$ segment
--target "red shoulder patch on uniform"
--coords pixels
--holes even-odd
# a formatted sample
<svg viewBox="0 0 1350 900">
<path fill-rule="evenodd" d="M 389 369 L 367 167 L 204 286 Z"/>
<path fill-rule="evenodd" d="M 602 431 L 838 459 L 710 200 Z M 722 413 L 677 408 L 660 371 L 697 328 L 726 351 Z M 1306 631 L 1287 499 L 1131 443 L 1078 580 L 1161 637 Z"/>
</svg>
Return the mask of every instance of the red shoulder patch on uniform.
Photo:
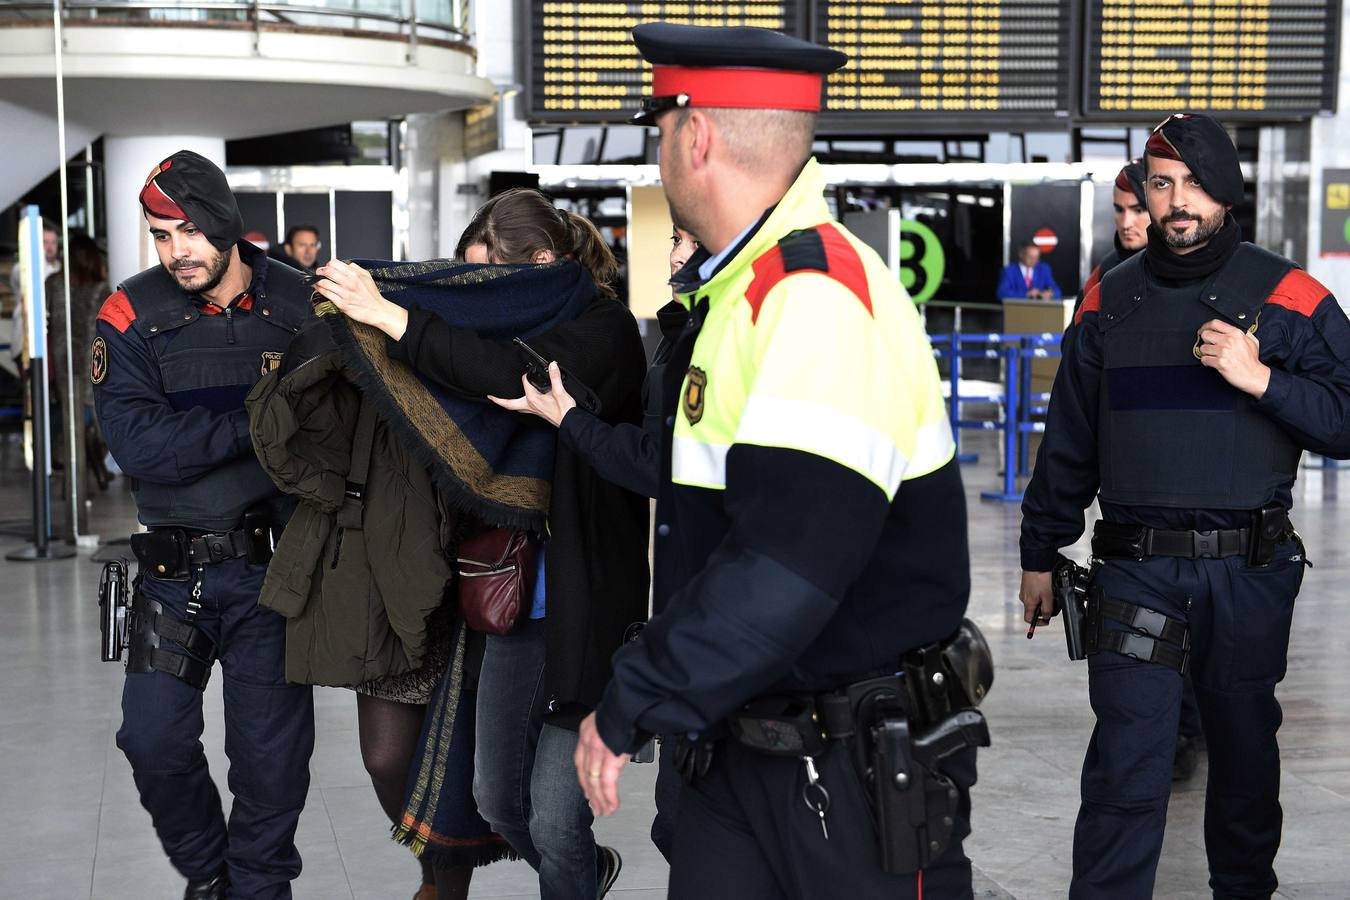
<svg viewBox="0 0 1350 900">
<path fill-rule="evenodd" d="M 1083 288 L 1082 296 L 1086 297 L 1090 292 L 1100 284 L 1101 278 L 1101 265 L 1099 264 L 1093 268 Z"/>
<path fill-rule="evenodd" d="M 1100 284 L 1094 284 L 1087 291 L 1080 305 L 1073 318 L 1073 324 L 1078 325 L 1086 313 L 1091 312 L 1099 312 L 1100 308 Z"/>
<path fill-rule="evenodd" d="M 844 235 L 830 222 L 815 229 L 819 235 L 826 255 L 827 269 L 803 268 L 786 271 L 782 250 L 776 245 L 752 263 L 754 278 L 746 290 L 745 297 L 752 309 L 752 323 L 756 323 L 762 304 L 771 290 L 788 276 L 804 271 L 811 271 L 826 275 L 840 283 L 855 295 L 871 315 L 873 310 L 865 267 L 860 255 Z"/>
<path fill-rule="evenodd" d="M 1310 317 L 1318 306 L 1331 292 L 1318 281 L 1301 269 L 1292 269 L 1282 280 L 1267 299 L 1267 303 L 1278 305 L 1296 312 L 1306 317 Z"/>
<path fill-rule="evenodd" d="M 109 323 L 120 333 L 124 333 L 137 318 L 128 296 L 121 289 L 109 297 L 103 305 L 98 315 L 98 319 Z"/>
</svg>

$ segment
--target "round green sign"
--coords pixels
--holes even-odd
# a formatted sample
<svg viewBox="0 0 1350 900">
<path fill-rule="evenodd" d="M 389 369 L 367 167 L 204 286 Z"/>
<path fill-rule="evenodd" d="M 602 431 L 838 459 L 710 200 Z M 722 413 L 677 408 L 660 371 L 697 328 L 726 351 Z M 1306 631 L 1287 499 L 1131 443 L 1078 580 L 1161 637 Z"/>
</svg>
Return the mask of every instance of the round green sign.
<svg viewBox="0 0 1350 900">
<path fill-rule="evenodd" d="M 916 304 L 924 303 L 933 297 L 941 283 L 945 272 L 945 252 L 939 239 L 933 230 L 919 221 L 902 219 L 900 223 L 900 282 Z"/>
</svg>

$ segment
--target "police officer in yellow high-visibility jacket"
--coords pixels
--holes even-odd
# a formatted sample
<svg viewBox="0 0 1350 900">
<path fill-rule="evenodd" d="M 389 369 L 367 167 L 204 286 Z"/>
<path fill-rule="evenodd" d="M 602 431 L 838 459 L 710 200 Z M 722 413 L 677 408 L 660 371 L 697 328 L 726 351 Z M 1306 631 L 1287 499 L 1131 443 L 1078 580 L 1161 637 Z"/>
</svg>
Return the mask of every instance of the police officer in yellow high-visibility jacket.
<svg viewBox="0 0 1350 900">
<path fill-rule="evenodd" d="M 924 870 L 887 874 L 844 720 L 815 726 L 826 738 L 794 755 L 792 723 L 741 718 L 783 698 L 808 705 L 862 679 L 894 675 L 905 652 L 942 640 L 959 628 L 970 591 L 964 493 L 932 353 L 914 306 L 880 258 L 829 216 L 821 168 L 809 154 L 823 75 L 847 62 L 843 54 L 757 28 L 714 29 L 652 23 L 634 30 L 637 46 L 655 66 L 653 94 L 640 121 L 660 127 L 662 179 L 676 225 L 700 236 L 704 248 L 674 278 L 692 316 L 666 367 L 663 466 L 656 535 L 656 616 L 639 639 L 616 654 L 614 679 L 596 712 L 583 723 L 576 757 L 579 777 L 597 814 L 617 809 L 617 772 L 650 734 L 682 737 L 678 761 L 689 782 L 680 799 L 670 886 L 674 898 L 851 897 L 969 897 L 971 873 L 960 842 L 968 832 L 968 788 L 975 778 L 973 748 L 943 760 L 952 808 L 928 827 L 952 833 Z M 789 755 L 773 755 L 732 737 L 739 725 L 773 741 L 781 737 Z"/>
</svg>

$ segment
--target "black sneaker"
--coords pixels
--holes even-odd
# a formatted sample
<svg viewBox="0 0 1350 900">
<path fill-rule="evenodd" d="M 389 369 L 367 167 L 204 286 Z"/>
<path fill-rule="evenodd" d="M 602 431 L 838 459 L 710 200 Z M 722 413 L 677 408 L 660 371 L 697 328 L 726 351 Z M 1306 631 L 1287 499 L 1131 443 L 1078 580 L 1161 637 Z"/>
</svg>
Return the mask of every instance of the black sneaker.
<svg viewBox="0 0 1350 900">
<path fill-rule="evenodd" d="M 622 868 L 622 860 L 618 851 L 611 847 L 597 845 L 597 864 L 598 868 L 597 879 L 597 900 L 604 898 L 615 883 Z"/>
<path fill-rule="evenodd" d="M 189 881 L 184 896 L 184 900 L 226 900 L 229 882 L 226 872 L 223 871 L 212 878 L 204 880 Z"/>
<path fill-rule="evenodd" d="M 1178 735 L 1174 758 L 1174 768 L 1172 778 L 1173 782 L 1182 782 L 1190 780 L 1194 775 L 1198 765 L 1198 749 L 1196 739 L 1186 735 Z"/>
</svg>

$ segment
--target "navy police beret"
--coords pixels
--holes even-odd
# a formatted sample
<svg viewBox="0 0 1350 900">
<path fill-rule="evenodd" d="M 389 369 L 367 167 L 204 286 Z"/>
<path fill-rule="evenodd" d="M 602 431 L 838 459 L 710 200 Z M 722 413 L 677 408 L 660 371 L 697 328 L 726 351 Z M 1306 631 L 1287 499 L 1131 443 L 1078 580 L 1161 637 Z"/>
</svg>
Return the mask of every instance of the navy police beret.
<svg viewBox="0 0 1350 900">
<path fill-rule="evenodd" d="M 1238 204 L 1244 195 L 1244 184 L 1236 149 L 1227 132 L 1217 120 L 1205 115 L 1176 114 L 1167 118 L 1154 129 L 1145 147 L 1145 155 L 1184 162 L 1203 188 L 1214 200 L 1228 204 Z"/>
</svg>

